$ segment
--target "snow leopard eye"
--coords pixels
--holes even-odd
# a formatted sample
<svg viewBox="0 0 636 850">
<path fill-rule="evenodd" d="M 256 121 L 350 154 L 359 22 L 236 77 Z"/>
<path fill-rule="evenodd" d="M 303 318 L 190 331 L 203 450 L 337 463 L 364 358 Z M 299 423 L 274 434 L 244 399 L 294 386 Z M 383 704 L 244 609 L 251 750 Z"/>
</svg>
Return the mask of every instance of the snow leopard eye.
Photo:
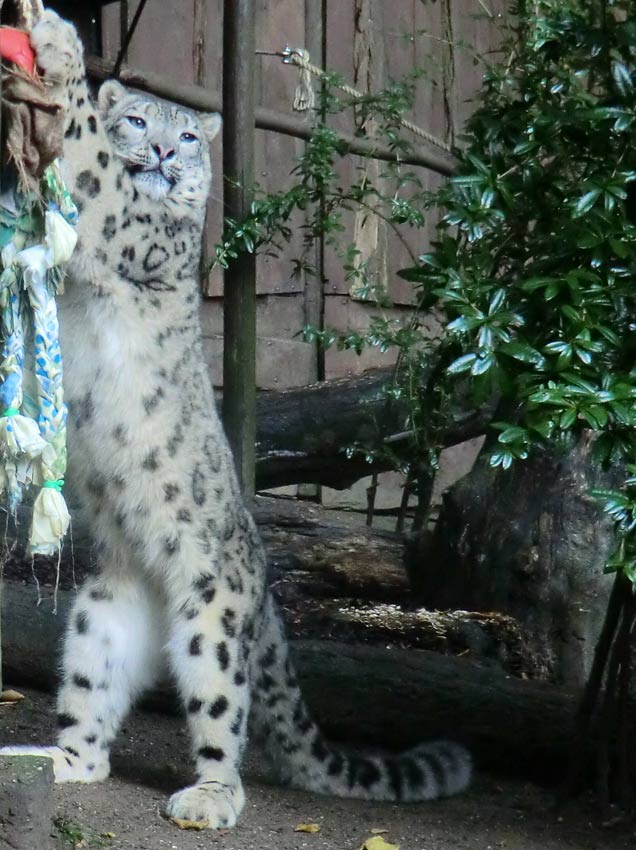
<svg viewBox="0 0 636 850">
<path fill-rule="evenodd" d="M 181 142 L 191 143 L 197 141 L 197 136 L 189 132 L 183 132 L 180 137 Z"/>
<path fill-rule="evenodd" d="M 138 129 L 146 129 L 146 121 L 142 118 L 138 116 L 134 115 L 127 115 L 126 118 L 129 123 L 133 126 Z"/>
</svg>

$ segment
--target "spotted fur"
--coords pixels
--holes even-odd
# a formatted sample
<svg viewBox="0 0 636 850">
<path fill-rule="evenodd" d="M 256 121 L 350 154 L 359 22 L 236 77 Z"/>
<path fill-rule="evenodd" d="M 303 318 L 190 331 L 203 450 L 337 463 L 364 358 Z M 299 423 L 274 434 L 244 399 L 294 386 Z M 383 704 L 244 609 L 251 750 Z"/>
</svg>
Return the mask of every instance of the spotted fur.
<svg viewBox="0 0 636 850">
<path fill-rule="evenodd" d="M 234 824 L 245 801 L 239 771 L 249 715 L 282 779 L 297 787 L 350 797 L 413 801 L 456 793 L 467 787 L 471 760 L 459 745 L 437 742 L 395 756 L 347 755 L 327 744 L 305 708 L 275 608 L 265 586 L 265 559 L 252 518 L 242 504 L 231 456 L 217 416 L 202 353 L 197 302 L 201 236 L 211 173 L 207 144 L 219 129 L 219 116 L 203 116 L 127 91 L 115 82 L 104 83 L 94 106 L 86 85 L 81 46 L 73 27 L 48 11 L 31 35 L 45 79 L 67 111 L 64 176 L 81 209 L 78 248 L 69 268 L 68 290 L 60 302 L 69 414 L 69 471 L 92 514 L 99 572 L 78 594 L 68 623 L 58 704 L 59 746 L 42 749 L 52 757 L 57 781 L 93 782 L 109 776 L 109 748 L 131 703 L 159 678 L 165 662 L 171 667 L 186 713 L 198 781 L 172 796 L 167 813 L 218 827 Z"/>
</svg>

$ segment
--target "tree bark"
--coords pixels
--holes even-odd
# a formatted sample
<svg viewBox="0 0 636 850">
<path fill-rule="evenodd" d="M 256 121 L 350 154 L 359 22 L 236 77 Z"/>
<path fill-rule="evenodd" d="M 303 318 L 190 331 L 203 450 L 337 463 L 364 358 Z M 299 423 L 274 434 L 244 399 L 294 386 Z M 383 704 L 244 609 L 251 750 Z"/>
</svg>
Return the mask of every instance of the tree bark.
<svg viewBox="0 0 636 850">
<path fill-rule="evenodd" d="M 483 459 L 445 494 L 434 535 L 410 543 L 408 572 L 418 585 L 419 597 L 427 607 L 504 612 L 516 618 L 523 626 L 537 654 L 544 658 L 555 681 L 581 688 L 587 679 L 613 579 L 602 572 L 615 543 L 612 524 L 590 492 L 595 488 L 613 488 L 625 477 L 618 466 L 604 472 L 592 457 L 590 435 L 584 435 L 568 453 L 536 452 L 531 458 L 507 471 L 491 469 Z M 442 563 L 443 571 L 430 567 Z"/>
</svg>

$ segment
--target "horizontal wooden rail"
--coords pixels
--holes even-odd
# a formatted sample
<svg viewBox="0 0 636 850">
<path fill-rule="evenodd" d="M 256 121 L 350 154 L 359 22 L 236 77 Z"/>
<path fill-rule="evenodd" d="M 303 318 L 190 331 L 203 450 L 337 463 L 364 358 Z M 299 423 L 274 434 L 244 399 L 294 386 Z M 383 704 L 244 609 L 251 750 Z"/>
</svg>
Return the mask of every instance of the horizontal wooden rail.
<svg viewBox="0 0 636 850">
<path fill-rule="evenodd" d="M 124 66 L 118 76 L 122 83 L 179 103 L 195 110 L 222 112 L 222 99 L 220 94 L 198 85 L 177 83 L 155 72 L 141 71 Z M 414 147 L 409 153 L 397 153 L 387 146 L 346 134 L 338 133 L 348 152 L 385 161 L 396 162 L 423 167 L 444 176 L 452 176 L 457 165 L 453 159 L 425 149 L 421 146 Z M 311 139 L 312 127 L 303 121 L 274 110 L 258 107 L 255 111 L 255 125 L 259 128 L 306 140 Z M 113 64 L 95 56 L 88 56 L 87 67 L 90 75 L 98 79 L 106 79 L 112 76 Z"/>
</svg>

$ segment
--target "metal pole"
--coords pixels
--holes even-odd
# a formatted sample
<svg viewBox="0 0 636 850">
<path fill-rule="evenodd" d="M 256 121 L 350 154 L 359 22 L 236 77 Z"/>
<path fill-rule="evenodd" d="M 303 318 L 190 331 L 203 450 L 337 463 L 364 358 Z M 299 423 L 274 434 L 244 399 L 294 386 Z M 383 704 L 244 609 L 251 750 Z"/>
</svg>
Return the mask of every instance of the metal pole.
<svg viewBox="0 0 636 850">
<path fill-rule="evenodd" d="M 255 492 L 255 399 L 256 305 L 256 270 L 254 254 L 244 252 L 231 262 L 224 276 L 224 363 L 223 419 L 244 494 L 249 499 Z M 225 215 L 234 220 L 240 220 L 248 215 L 253 198 L 255 104 L 254 86 L 255 66 L 255 0 L 224 0 L 223 43 L 223 162 Z"/>
</svg>

